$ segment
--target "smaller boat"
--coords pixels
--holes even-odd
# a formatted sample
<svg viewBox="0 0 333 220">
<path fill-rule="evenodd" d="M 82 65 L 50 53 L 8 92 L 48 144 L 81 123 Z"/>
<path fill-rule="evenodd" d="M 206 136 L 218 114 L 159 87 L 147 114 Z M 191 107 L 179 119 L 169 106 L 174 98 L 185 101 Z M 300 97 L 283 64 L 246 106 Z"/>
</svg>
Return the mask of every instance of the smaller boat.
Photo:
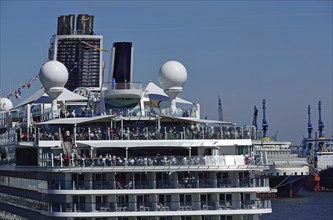
<svg viewBox="0 0 333 220">
<path fill-rule="evenodd" d="M 310 170 L 310 174 L 305 183 L 304 182 L 304 187 L 309 190 L 320 191 L 333 191 L 333 140 L 329 139 L 311 139 L 313 140 L 306 139 L 302 142 L 309 147 L 310 145 L 314 145 L 314 146 L 318 145 L 320 150 L 313 153 L 309 153 L 306 158 L 309 164 Z"/>
<path fill-rule="evenodd" d="M 319 115 L 318 124 L 318 133 L 319 134 L 315 133 L 315 138 L 312 138 L 312 134 L 313 128 L 311 122 L 311 109 L 309 104 L 308 109 L 308 128 L 307 126 L 308 133 L 308 137 L 303 139 L 302 144 L 302 148 L 301 150 L 308 163 L 310 167 L 310 173 L 309 177 L 305 183 L 304 182 L 304 187 L 309 190 L 320 191 L 333 191 L 333 138 L 326 138 L 323 132 L 324 128 L 324 124 L 321 117 L 321 100 L 318 103 L 318 111 Z"/>
<path fill-rule="evenodd" d="M 269 170 L 263 174 L 269 178 L 269 184 L 271 189 L 277 189 L 277 197 L 292 197 L 297 196 L 303 184 L 309 176 L 309 168 L 306 159 L 298 156 L 298 154 L 291 152 L 291 142 L 287 142 L 273 141 L 267 138 L 263 140 L 252 141 L 254 148 L 256 161 L 261 161 L 265 164 L 262 165 L 269 165 Z"/>
<path fill-rule="evenodd" d="M 290 197 L 297 196 L 304 182 L 309 174 L 309 168 L 306 159 L 301 157 L 296 153 L 292 153 L 291 142 L 285 141 L 276 141 L 277 133 L 272 139 L 267 136 L 268 124 L 266 118 L 266 113 L 265 98 L 263 101 L 263 106 L 262 135 L 256 134 L 257 139 L 252 141 L 256 164 L 268 165 L 270 169 L 261 174 L 268 177 L 271 190 L 277 192 L 277 197 Z M 257 119 L 258 111 L 255 106 L 254 111 L 253 125 L 257 128 Z"/>
</svg>

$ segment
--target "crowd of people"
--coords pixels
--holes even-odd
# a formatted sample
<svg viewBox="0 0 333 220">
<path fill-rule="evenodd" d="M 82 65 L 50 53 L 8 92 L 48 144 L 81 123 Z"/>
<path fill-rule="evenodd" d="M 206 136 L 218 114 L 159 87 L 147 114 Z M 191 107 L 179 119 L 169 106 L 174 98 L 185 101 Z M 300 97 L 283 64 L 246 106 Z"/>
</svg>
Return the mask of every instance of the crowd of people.
<svg viewBox="0 0 333 220">
<path fill-rule="evenodd" d="M 150 140 L 191 139 L 236 139 L 251 138 L 251 134 L 248 132 L 241 132 L 234 129 L 230 129 L 226 128 L 222 130 L 218 131 L 210 130 L 212 131 L 199 131 L 198 129 L 189 127 L 162 127 L 160 130 L 155 127 L 131 127 L 123 128 L 119 127 L 113 128 L 106 126 L 95 126 L 93 127 L 77 127 L 75 133 L 75 139 L 78 140 Z M 59 140 L 60 136 L 59 131 L 48 128 L 49 129 L 40 129 L 38 137 L 39 140 Z M 67 130 L 62 132 L 63 137 L 70 136 L 73 141 L 74 137 L 74 131 Z M 36 135 L 32 132 L 30 136 L 34 135 L 35 139 Z M 29 138 L 32 140 L 34 138 Z"/>
<path fill-rule="evenodd" d="M 96 154 L 88 157 L 84 154 L 80 154 L 76 148 L 73 148 L 72 153 L 68 154 L 61 154 L 54 156 L 54 166 L 82 166 L 86 167 L 91 166 L 160 166 L 183 165 L 205 165 L 207 157 L 201 156 L 191 156 L 193 157 L 185 156 L 170 156 L 172 155 L 162 157 L 158 155 L 152 157 L 142 156 L 129 156 L 127 159 L 126 157 L 107 154 L 105 156 L 101 155 L 97 156 Z M 208 159 L 211 160 L 211 158 Z"/>
</svg>

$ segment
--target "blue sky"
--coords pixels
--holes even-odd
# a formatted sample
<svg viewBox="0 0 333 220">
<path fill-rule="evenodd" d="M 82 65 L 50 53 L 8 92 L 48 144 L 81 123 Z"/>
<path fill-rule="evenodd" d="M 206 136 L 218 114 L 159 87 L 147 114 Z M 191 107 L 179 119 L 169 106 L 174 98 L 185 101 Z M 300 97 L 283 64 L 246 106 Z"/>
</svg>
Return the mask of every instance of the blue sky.
<svg viewBox="0 0 333 220">
<path fill-rule="evenodd" d="M 96 34 L 104 36 L 104 48 L 111 49 L 113 42 L 122 41 L 132 41 L 134 48 L 134 80 L 146 84 L 150 79 L 158 84 L 158 70 L 163 63 L 169 60 L 177 60 L 184 64 L 188 72 L 188 79 L 180 96 L 188 100 L 201 103 L 201 116 L 210 119 L 218 119 L 218 95 L 222 100 L 224 120 L 235 122 L 239 125 L 251 124 L 254 105 L 259 109 L 258 123 L 261 125 L 262 116 L 261 103 L 266 98 L 266 114 L 269 125 L 268 135 L 273 136 L 278 130 L 278 140 L 290 140 L 297 146 L 307 131 L 307 106 L 312 105 L 312 124 L 317 132 L 318 112 L 318 101 L 322 100 L 322 118 L 325 125 L 324 133 L 328 137 L 333 135 L 333 121 L 332 22 L 332 1 L 105 1 L 31 1 L 1 0 L 0 39 L 1 46 L 0 85 L 4 96 L 14 91 L 39 73 L 40 65 L 47 60 L 47 52 L 51 36 L 56 33 L 58 16 L 72 14 L 87 14 L 94 15 L 94 30 Z M 36 80 L 29 89 L 22 90 L 22 98 L 27 97 L 42 85 Z M 104 52 L 104 59 L 108 69 L 110 54 Z M 13 103 L 17 103 L 16 99 L 12 98 Z"/>
</svg>

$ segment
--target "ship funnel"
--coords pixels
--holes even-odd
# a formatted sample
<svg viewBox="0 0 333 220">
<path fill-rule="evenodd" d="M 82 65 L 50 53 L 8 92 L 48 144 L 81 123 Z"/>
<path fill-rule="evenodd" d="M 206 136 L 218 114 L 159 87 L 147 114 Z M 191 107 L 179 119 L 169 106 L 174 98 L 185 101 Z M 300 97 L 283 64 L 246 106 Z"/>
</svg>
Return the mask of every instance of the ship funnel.
<svg viewBox="0 0 333 220">
<path fill-rule="evenodd" d="M 59 16 L 58 19 L 57 35 L 70 35 L 74 34 L 74 27 L 75 15 L 61 15 L 63 16 Z"/>
<path fill-rule="evenodd" d="M 110 74 L 110 80 L 114 81 L 117 83 L 123 83 L 128 82 L 128 83 L 132 82 L 132 74 L 133 50 L 132 43 L 130 42 L 116 42 L 113 44 L 112 57 L 112 62 Z"/>
<path fill-rule="evenodd" d="M 76 29 L 76 31 L 78 35 L 93 35 L 93 26 L 94 16 L 86 14 L 79 14 L 77 18 Z"/>
</svg>

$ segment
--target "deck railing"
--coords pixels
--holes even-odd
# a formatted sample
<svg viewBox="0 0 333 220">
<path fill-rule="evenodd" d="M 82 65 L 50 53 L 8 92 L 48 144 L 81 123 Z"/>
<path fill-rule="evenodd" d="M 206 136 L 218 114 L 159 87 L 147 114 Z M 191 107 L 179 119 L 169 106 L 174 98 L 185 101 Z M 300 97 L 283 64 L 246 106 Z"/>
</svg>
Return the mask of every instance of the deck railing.
<svg viewBox="0 0 333 220">
<path fill-rule="evenodd" d="M 268 180 L 264 178 L 258 178 L 236 179 L 229 178 L 219 179 L 201 179 L 192 178 L 188 179 L 179 179 L 157 180 L 148 180 L 144 181 L 140 180 L 134 180 L 122 181 L 120 182 L 116 180 L 100 181 L 68 181 L 64 180 L 60 181 L 49 181 L 48 186 L 48 190 L 126 190 L 149 189 L 188 189 L 211 188 L 239 188 L 262 187 L 268 187 L 269 185 Z"/>
<path fill-rule="evenodd" d="M 93 211 L 101 212 L 147 212 L 152 211 L 154 212 L 159 211 L 163 212 L 174 211 L 185 211 L 192 212 L 196 210 L 209 211 L 217 210 L 221 210 L 221 214 L 225 210 L 242 210 L 267 209 L 271 209 L 271 204 L 270 200 L 254 200 L 238 200 L 216 201 L 218 202 L 210 201 L 181 201 L 159 202 L 114 202 L 110 203 L 106 202 L 96 203 L 51 203 L 49 206 L 49 212 L 95 212 Z"/>
<path fill-rule="evenodd" d="M 87 158 L 83 157 L 82 158 L 77 154 L 73 153 L 68 157 L 61 153 L 57 155 L 52 154 L 46 154 L 40 162 L 43 166 L 50 167 L 110 167 L 129 166 L 127 167 L 136 166 L 158 166 L 162 167 L 179 166 L 213 166 L 254 165 L 254 160 L 249 159 L 249 157 L 245 157 L 242 155 L 235 155 L 213 156 L 131 156 L 127 157 L 121 156 L 104 156 Z"/>
</svg>

